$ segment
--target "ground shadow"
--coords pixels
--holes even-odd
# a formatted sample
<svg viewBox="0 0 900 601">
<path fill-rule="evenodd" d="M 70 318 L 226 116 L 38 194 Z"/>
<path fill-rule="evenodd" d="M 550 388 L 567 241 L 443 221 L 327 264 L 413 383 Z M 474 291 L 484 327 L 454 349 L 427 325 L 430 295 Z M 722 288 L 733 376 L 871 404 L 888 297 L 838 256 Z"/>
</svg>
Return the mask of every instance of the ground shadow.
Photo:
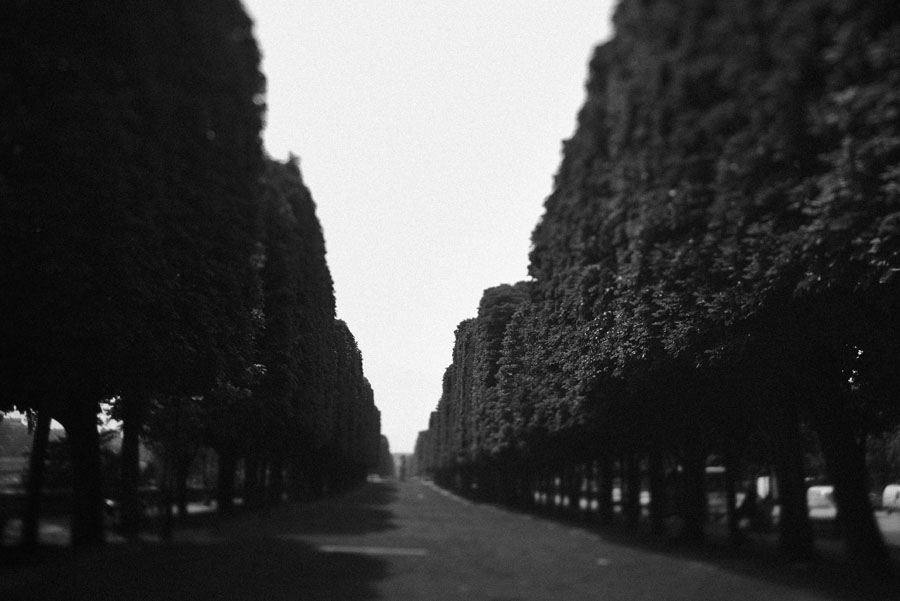
<svg viewBox="0 0 900 601">
<path fill-rule="evenodd" d="M 385 562 L 377 558 L 322 553 L 307 543 L 267 538 L 256 538 L 197 543 L 146 544 L 136 543 L 83 551 L 63 550 L 45 555 L 46 561 L 19 564 L 15 569 L 0 571 L 0 597 L 6 601 L 63 599 L 96 601 L 125 599 L 134 600 L 184 601 L 309 600 L 340 600 L 359 601 L 379 598 L 373 583 L 384 578 L 387 570 Z"/>
<path fill-rule="evenodd" d="M 210 600 L 362 600 L 379 598 L 374 584 L 387 576 L 387 562 L 375 557 L 324 552 L 301 536 L 316 534 L 353 535 L 394 529 L 393 514 L 387 507 L 396 497 L 396 487 L 390 483 L 370 483 L 342 496 L 311 503 L 290 504 L 256 513 L 242 513 L 225 519 L 210 515 L 197 516 L 178 528 L 171 542 L 134 542 L 110 545 L 95 549 L 42 548 L 25 556 L 11 549 L 0 549 L 0 600 L 71 599 L 99 600 L 110 599 L 185 601 Z"/>
<path fill-rule="evenodd" d="M 661 538 L 650 534 L 645 527 L 633 529 L 618 521 L 610 525 L 600 525 L 594 521 L 544 509 L 511 508 L 500 505 L 504 509 L 528 514 L 538 518 L 579 527 L 598 535 L 606 541 L 647 552 L 698 561 L 757 580 L 763 580 L 799 590 L 811 591 L 836 600 L 849 601 L 900 601 L 900 549 L 891 548 L 896 570 L 892 575 L 872 574 L 858 566 L 851 565 L 842 556 L 831 553 L 821 553 L 810 562 L 785 561 L 780 557 L 773 537 L 751 537 L 738 547 L 728 543 L 726 537 L 712 535 L 704 543 L 692 544 L 672 538 Z M 822 539 L 834 538 L 834 532 L 818 532 Z"/>
<path fill-rule="evenodd" d="M 370 482 L 344 495 L 310 503 L 296 503 L 243 516 L 240 521 L 223 527 L 233 528 L 242 526 L 260 533 L 275 535 L 291 534 L 298 535 L 326 534 L 335 535 L 358 535 L 395 529 L 393 512 L 387 507 L 397 498 L 396 485 L 388 482 L 374 483 Z"/>
<path fill-rule="evenodd" d="M 330 502 L 307 506 L 300 505 L 293 508 L 297 519 L 293 521 L 293 532 L 307 534 L 362 534 L 390 530 L 396 528 L 393 520 L 394 514 L 387 507 L 397 499 L 397 485 L 389 482 L 367 483 L 349 494 Z"/>
</svg>

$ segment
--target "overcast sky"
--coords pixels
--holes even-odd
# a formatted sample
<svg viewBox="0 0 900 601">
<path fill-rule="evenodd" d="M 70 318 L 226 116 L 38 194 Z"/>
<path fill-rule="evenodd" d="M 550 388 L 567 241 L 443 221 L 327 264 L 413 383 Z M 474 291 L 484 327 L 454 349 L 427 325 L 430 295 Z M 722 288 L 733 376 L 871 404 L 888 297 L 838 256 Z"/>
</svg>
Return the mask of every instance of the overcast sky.
<svg viewBox="0 0 900 601">
<path fill-rule="evenodd" d="M 357 340 L 382 418 L 382 428 L 394 452 L 410 452 L 440 398 L 442 374 L 451 361 L 454 330 L 461 320 L 474 316 L 484 288 L 526 279 L 531 231 L 539 219 L 560 160 L 561 141 L 571 136 L 584 93 L 587 64 L 594 46 L 610 36 L 611 0 L 245 0 L 263 53 L 263 70 L 268 78 L 266 148 L 273 157 L 284 160 L 290 151 L 299 156 L 304 178 L 314 197 L 326 240 L 328 262 L 335 285 L 338 317 L 346 321 Z"/>
</svg>

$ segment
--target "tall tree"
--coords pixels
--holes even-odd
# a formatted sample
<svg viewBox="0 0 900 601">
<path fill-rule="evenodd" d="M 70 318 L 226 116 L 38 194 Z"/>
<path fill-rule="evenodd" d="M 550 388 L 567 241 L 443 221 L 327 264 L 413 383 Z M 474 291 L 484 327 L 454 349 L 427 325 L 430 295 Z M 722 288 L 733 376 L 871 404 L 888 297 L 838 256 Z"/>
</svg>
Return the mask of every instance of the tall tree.
<svg viewBox="0 0 900 601">
<path fill-rule="evenodd" d="M 45 401 L 68 431 L 77 473 L 72 542 L 93 543 L 103 539 L 96 420 L 99 400 L 117 395 L 130 400 L 147 391 L 204 389 L 217 378 L 243 368 L 252 342 L 255 281 L 252 262 L 255 216 L 253 191 L 259 166 L 262 78 L 248 17 L 237 1 L 210 5 L 199 2 L 54 3 L 14 2 L 2 28 L 10 47 L 1 60 L 4 113 L 2 124 L 3 246 L 19 251 L 2 268 L 4 324 L 2 334 L 3 378 L 22 407 Z"/>
</svg>

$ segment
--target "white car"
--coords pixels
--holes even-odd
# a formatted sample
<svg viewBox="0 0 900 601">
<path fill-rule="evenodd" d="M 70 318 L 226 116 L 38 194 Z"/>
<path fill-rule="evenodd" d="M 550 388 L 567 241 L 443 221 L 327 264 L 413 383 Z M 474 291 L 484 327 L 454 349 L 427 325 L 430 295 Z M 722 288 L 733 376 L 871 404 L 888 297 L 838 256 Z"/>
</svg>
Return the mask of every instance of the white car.
<svg viewBox="0 0 900 601">
<path fill-rule="evenodd" d="M 894 511 L 900 511 L 900 484 L 889 484 L 884 489 L 882 497 L 882 506 L 888 514 Z"/>
<path fill-rule="evenodd" d="M 835 519 L 837 512 L 837 508 L 834 499 L 834 487 L 830 485 L 818 485 L 807 488 L 807 503 L 809 510 L 809 517 L 812 519 Z"/>
</svg>

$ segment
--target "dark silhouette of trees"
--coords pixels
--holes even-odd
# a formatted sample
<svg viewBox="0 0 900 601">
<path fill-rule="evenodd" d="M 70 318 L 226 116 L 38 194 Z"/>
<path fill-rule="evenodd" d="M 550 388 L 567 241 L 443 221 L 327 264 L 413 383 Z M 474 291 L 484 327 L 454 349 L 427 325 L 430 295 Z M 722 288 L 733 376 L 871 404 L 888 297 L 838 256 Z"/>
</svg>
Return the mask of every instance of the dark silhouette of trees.
<svg viewBox="0 0 900 601">
<path fill-rule="evenodd" d="M 339 457 L 340 478 L 326 470 L 320 476 L 349 487 L 377 462 L 378 416 L 352 335 L 334 319 L 334 300 L 321 229 L 295 159 L 283 164 L 264 159 L 261 144 L 264 83 L 251 22 L 238 0 L 210 3 L 187 0 L 176 2 L 69 3 L 11 2 L 0 27 L 4 48 L 0 58 L 0 243 L 8 258 L 0 263 L 0 311 L 0 376 L 5 390 L 0 410 L 20 409 L 37 415 L 39 425 L 56 418 L 66 429 L 73 471 L 72 543 L 93 544 L 103 541 L 103 494 L 97 420 L 101 401 L 113 401 L 113 415 L 123 422 L 121 491 L 123 531 L 135 534 L 140 513 L 138 448 L 141 437 L 154 441 L 163 464 L 161 486 L 167 512 L 174 491 L 184 507 L 186 471 L 201 444 L 218 450 L 222 510 L 232 505 L 235 469 L 243 466 L 246 504 L 281 499 L 288 468 Z M 290 474 L 297 480 L 309 479 L 312 470 Z M 325 450 L 330 444 L 342 450 L 338 457 Z M 32 489 L 40 490 L 38 469 Z"/>
<path fill-rule="evenodd" d="M 809 439 L 819 444 L 835 494 L 848 554 L 862 565 L 884 567 L 888 559 L 867 498 L 866 441 L 897 426 L 896 378 L 898 299 L 897 127 L 900 13 L 895 3 L 876 1 L 727 2 L 625 0 L 615 12 L 616 38 L 598 48 L 591 63 L 587 97 L 532 241 L 529 293 L 506 322 L 497 380 L 481 382 L 469 375 L 480 351 L 474 333 L 488 322 L 484 316 L 461 323 L 435 421 L 427 436 L 432 472 L 445 483 L 472 491 L 467 475 L 476 463 L 467 444 L 496 434 L 522 468 L 514 486 L 545 505 L 595 503 L 600 519 L 610 519 L 614 488 L 626 522 L 638 523 L 641 492 L 650 492 L 650 528 L 661 533 L 667 516 L 678 515 L 682 539 L 701 541 L 708 511 L 704 472 L 711 461 L 727 465 L 730 514 L 735 514 L 735 484 L 770 466 L 778 476 L 780 547 L 785 556 L 807 558 L 815 552 L 806 504 L 803 460 Z M 504 412 L 500 426 L 481 419 L 478 391 L 486 386 Z"/>
</svg>

